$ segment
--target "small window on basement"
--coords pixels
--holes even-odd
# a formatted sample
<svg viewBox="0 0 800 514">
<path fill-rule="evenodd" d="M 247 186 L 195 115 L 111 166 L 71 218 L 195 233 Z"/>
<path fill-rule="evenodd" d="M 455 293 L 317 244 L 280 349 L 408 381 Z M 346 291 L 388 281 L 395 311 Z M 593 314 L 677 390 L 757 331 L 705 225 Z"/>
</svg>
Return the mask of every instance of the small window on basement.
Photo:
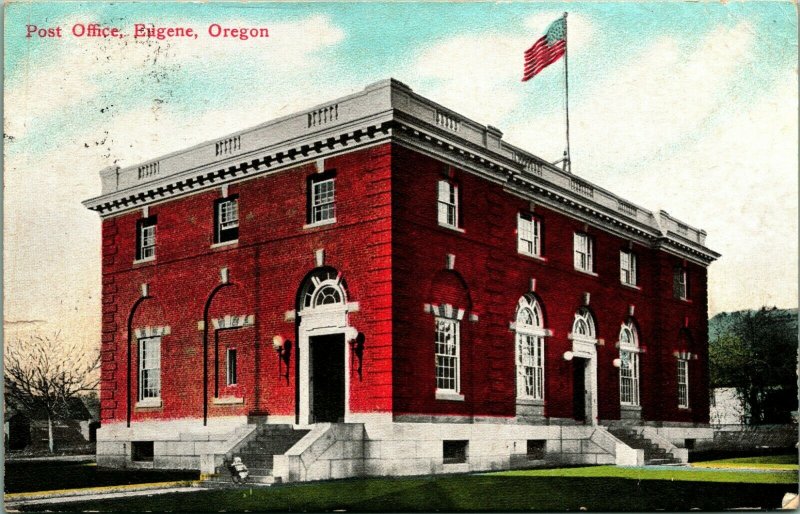
<svg viewBox="0 0 800 514">
<path fill-rule="evenodd" d="M 468 444 L 468 440 L 445 440 L 443 443 L 443 464 L 455 464 L 467 462 Z"/>
<path fill-rule="evenodd" d="M 132 441 L 132 460 L 142 462 L 152 462 L 154 459 L 154 441 Z"/>
<path fill-rule="evenodd" d="M 544 459 L 545 455 L 545 448 L 546 440 L 527 440 L 527 458 L 530 460 L 540 460 Z"/>
<path fill-rule="evenodd" d="M 214 205 L 215 229 L 214 242 L 219 243 L 230 242 L 238 240 L 239 234 L 239 220 L 238 195 L 235 195 L 217 200 Z"/>
</svg>

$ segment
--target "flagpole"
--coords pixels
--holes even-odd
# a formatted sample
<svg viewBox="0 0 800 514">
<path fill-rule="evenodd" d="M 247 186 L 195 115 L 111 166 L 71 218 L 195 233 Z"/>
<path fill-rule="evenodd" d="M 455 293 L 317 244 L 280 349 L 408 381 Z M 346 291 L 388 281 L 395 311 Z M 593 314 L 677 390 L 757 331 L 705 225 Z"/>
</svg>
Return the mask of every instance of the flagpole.
<svg viewBox="0 0 800 514">
<path fill-rule="evenodd" d="M 564 157 L 564 170 L 571 173 L 570 137 L 569 132 L 569 93 L 568 70 L 568 44 L 567 17 L 568 13 L 564 12 L 563 16 L 564 18 L 564 27 L 565 51 L 564 55 L 565 71 L 565 93 L 566 115 L 566 149 Z"/>
</svg>

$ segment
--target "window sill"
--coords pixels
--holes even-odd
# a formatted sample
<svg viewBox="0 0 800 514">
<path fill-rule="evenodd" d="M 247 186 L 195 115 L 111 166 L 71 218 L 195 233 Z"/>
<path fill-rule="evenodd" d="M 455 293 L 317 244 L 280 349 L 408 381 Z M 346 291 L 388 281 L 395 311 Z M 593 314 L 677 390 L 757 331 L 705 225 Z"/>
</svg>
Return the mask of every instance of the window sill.
<svg viewBox="0 0 800 514">
<path fill-rule="evenodd" d="M 214 243 L 209 247 L 212 249 L 220 248 L 229 246 L 233 246 L 238 245 L 238 239 L 229 241 Z"/>
<path fill-rule="evenodd" d="M 624 283 L 626 282 L 620 282 L 622 286 L 632 289 L 640 291 L 643 289 L 641 287 L 634 284 Z"/>
<path fill-rule="evenodd" d="M 574 270 L 583 274 L 589 275 L 595 277 L 599 277 L 599 275 L 598 274 L 594 272 L 589 270 L 585 270 L 580 268 L 575 267 Z"/>
<path fill-rule="evenodd" d="M 465 230 L 461 228 L 444 223 L 440 222 L 438 222 L 438 226 L 444 228 L 461 233 L 465 233 Z"/>
<path fill-rule="evenodd" d="M 333 224 L 335 224 L 337 220 L 334 216 L 334 218 L 329 219 L 303 225 L 303 230 L 316 228 L 318 227 Z"/>
<path fill-rule="evenodd" d="M 678 409 L 683 412 L 691 412 L 691 408 L 687 406 L 686 407 L 680 406 L 679 405 Z"/>
<path fill-rule="evenodd" d="M 141 400 L 136 403 L 135 406 L 137 409 L 156 408 L 162 408 L 162 402 L 160 398 L 151 398 L 149 399 Z"/>
<path fill-rule="evenodd" d="M 142 259 L 137 259 L 133 261 L 133 265 L 137 265 L 151 262 L 155 262 L 156 258 L 157 257 L 150 257 Z"/>
<path fill-rule="evenodd" d="M 517 397 L 516 402 L 517 405 L 538 406 L 544 406 L 544 399 L 538 399 L 523 397 Z"/>
<path fill-rule="evenodd" d="M 693 303 L 691 299 L 687 298 L 676 298 L 682 302 L 689 304 L 691 304 Z"/>
<path fill-rule="evenodd" d="M 213 405 L 236 405 L 244 403 L 244 399 L 240 397 L 219 397 L 213 399 Z"/>
<path fill-rule="evenodd" d="M 540 255 L 531 254 L 526 252 L 520 251 L 518 249 L 518 255 L 536 260 L 542 262 L 547 262 L 547 258 L 544 257 Z"/>
<path fill-rule="evenodd" d="M 637 405 L 624 403 L 621 403 L 620 406 L 622 411 L 641 411 L 642 409 L 641 405 Z"/>
<path fill-rule="evenodd" d="M 463 402 L 465 399 L 464 395 L 451 391 L 441 390 L 437 390 L 435 394 L 436 400 L 459 401 Z"/>
</svg>

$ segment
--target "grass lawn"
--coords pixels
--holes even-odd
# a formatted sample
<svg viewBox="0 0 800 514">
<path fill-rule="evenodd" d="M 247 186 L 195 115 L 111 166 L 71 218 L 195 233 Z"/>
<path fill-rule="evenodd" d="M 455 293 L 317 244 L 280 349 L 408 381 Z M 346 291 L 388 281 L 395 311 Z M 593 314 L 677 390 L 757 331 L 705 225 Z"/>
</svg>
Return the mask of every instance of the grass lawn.
<svg viewBox="0 0 800 514">
<path fill-rule="evenodd" d="M 199 472 L 170 472 L 158 470 L 123 470 L 98 468 L 92 461 L 78 462 L 69 462 L 47 461 L 22 462 L 6 461 L 5 466 L 4 488 L 6 493 L 30 492 L 90 487 L 171 481 L 178 480 L 191 480 L 199 478 Z"/>
<path fill-rule="evenodd" d="M 48 510 L 93 511 L 311 511 L 467 511 L 510 511 L 533 510 L 557 511 L 587 509 L 591 511 L 648 511 L 658 509 L 684 511 L 694 508 L 716 511 L 729 508 L 744 507 L 775 510 L 786 492 L 798 490 L 796 480 L 791 484 L 668 481 L 656 479 L 642 480 L 613 477 L 606 472 L 593 477 L 573 476 L 556 476 L 555 471 L 578 471 L 584 467 L 570 470 L 547 470 L 551 475 L 537 475 L 532 471 L 516 473 L 427 477 L 356 479 L 255 488 L 244 487 L 230 490 L 213 490 L 54 505 L 48 505 Z M 28 510 L 36 510 L 42 507 L 31 506 Z"/>
<path fill-rule="evenodd" d="M 730 469 L 758 469 L 781 470 L 798 470 L 798 454 L 790 454 L 788 455 L 775 455 L 750 457 L 732 458 L 710 461 L 696 462 L 691 465 L 695 467 Z"/>
<path fill-rule="evenodd" d="M 594 466 L 586 467 L 506 471 L 492 474 L 499 476 L 558 477 L 579 477 L 583 478 L 600 477 L 608 477 L 638 480 L 662 480 L 688 482 L 727 482 L 761 484 L 798 484 L 798 477 L 796 472 L 786 471 L 777 471 L 753 472 L 722 469 L 707 469 L 631 468 L 611 466 Z"/>
</svg>

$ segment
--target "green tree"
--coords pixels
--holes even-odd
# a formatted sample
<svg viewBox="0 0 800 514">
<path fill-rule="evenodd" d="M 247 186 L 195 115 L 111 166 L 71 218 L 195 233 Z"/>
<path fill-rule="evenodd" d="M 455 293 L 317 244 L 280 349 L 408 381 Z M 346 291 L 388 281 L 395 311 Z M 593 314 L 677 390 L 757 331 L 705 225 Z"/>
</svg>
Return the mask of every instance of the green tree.
<svg viewBox="0 0 800 514">
<path fill-rule="evenodd" d="M 763 307 L 757 311 L 750 310 L 719 314 L 710 320 L 709 329 L 710 378 L 712 387 L 734 387 L 746 413 L 750 424 L 785 423 L 790 421 L 792 411 L 797 411 L 797 371 L 798 333 L 797 312 Z"/>
</svg>

